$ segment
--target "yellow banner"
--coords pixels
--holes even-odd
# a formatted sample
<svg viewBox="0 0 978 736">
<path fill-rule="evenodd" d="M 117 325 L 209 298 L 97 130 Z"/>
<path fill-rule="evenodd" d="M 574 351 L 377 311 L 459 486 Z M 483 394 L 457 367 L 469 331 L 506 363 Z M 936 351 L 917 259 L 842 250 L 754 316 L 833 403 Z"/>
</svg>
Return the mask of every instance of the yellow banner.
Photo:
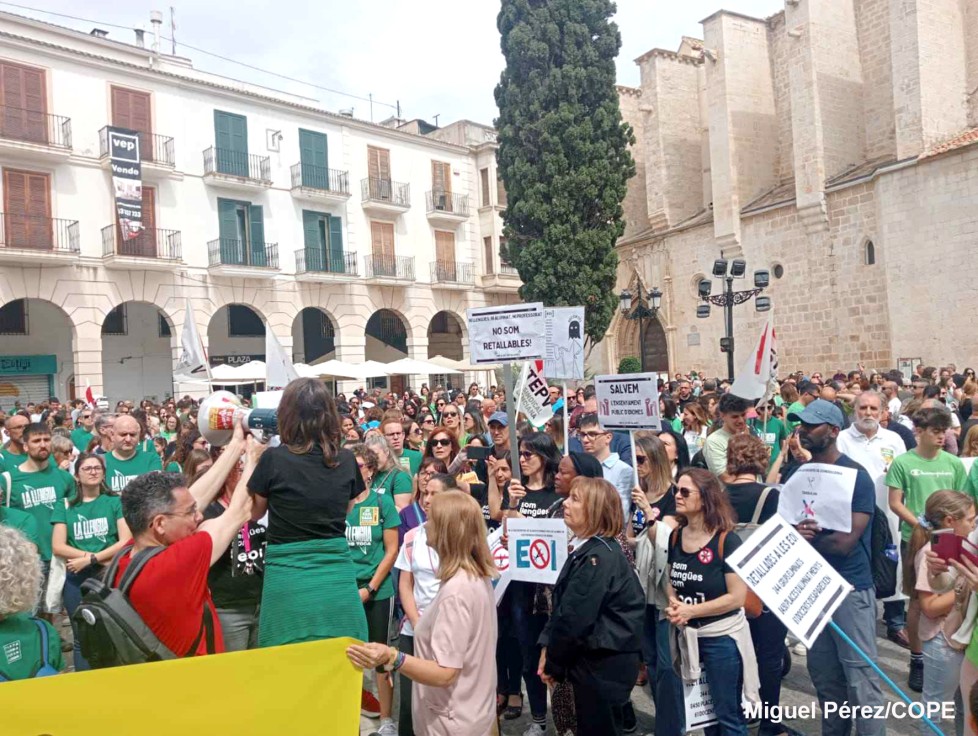
<svg viewBox="0 0 978 736">
<path fill-rule="evenodd" d="M 5 736 L 173 736 L 299 736 L 350 735 L 359 733 L 359 714 L 362 677 L 344 654 L 352 639 L 331 639 L 314 642 L 11 682 L 0 685 L 0 732 Z"/>
</svg>

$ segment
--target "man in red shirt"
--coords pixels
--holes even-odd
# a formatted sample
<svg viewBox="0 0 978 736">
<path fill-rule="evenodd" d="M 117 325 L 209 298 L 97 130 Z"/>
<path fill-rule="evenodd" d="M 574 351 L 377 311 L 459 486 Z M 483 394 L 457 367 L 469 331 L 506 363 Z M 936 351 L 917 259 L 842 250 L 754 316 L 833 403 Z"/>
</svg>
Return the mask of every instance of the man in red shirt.
<svg viewBox="0 0 978 736">
<path fill-rule="evenodd" d="M 245 467 L 225 513 L 216 518 L 204 521 L 200 508 L 181 474 L 154 471 L 132 479 L 122 494 L 123 513 L 134 539 L 130 552 L 121 559 L 115 584 L 119 581 L 130 563 L 132 555 L 153 547 L 164 546 L 165 550 L 151 559 L 137 577 L 129 592 L 130 602 L 155 635 L 178 657 L 224 652 L 221 630 L 208 586 L 208 570 L 226 551 L 237 532 L 251 517 L 251 499 L 246 487 L 258 455 L 249 451 L 246 455 Z M 237 425 L 232 442 L 224 450 L 237 458 L 245 446 L 241 426 Z M 205 629 L 205 605 L 209 613 L 210 635 Z M 211 471 L 223 472 L 216 464 Z M 222 463 L 224 475 L 228 470 L 227 464 Z M 208 652 L 208 639 L 213 641 Z"/>
</svg>

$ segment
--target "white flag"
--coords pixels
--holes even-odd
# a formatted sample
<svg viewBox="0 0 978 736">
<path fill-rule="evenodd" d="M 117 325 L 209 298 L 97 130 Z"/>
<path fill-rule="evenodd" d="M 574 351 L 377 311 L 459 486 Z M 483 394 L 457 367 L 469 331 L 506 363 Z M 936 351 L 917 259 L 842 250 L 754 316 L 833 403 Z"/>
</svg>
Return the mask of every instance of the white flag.
<svg viewBox="0 0 978 736">
<path fill-rule="evenodd" d="M 181 354 L 174 371 L 174 378 L 179 379 L 196 381 L 205 380 L 210 382 L 211 378 L 209 363 L 194 319 L 191 301 L 187 297 L 185 309 L 185 317 L 181 335 Z"/>
<path fill-rule="evenodd" d="M 298 374 L 292 362 L 286 354 L 270 326 L 266 326 L 266 348 L 265 352 L 266 374 L 266 385 L 267 389 L 284 388 L 290 382 L 298 378 Z"/>
<path fill-rule="evenodd" d="M 773 395 L 772 385 L 776 388 L 777 369 L 778 365 L 776 347 L 776 333 L 769 317 L 754 348 L 730 389 L 730 393 L 745 399 L 766 399 Z"/>
</svg>

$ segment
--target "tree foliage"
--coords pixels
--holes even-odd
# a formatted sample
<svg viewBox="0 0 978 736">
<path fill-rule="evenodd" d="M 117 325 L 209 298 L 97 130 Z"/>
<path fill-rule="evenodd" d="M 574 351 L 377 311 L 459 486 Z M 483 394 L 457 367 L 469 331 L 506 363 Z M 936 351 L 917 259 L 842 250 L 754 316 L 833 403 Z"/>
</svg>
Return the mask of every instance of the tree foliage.
<svg viewBox="0 0 978 736">
<path fill-rule="evenodd" d="M 498 168 L 509 200 L 503 216 L 506 245 L 502 256 L 517 269 L 523 282 L 520 294 L 526 302 L 541 301 L 550 306 L 585 306 L 585 333 L 592 346 L 603 338 L 618 302 L 614 291 L 618 258 L 614 246 L 624 229 L 622 204 L 627 182 L 636 170 L 627 146 L 634 141 L 630 127 L 622 121 L 615 84 L 615 61 L 621 42 L 617 25 L 610 21 L 616 6 L 609 0 L 503 0 L 497 23 L 506 65 L 494 94 L 500 111 L 496 124 L 498 131 Z"/>
<path fill-rule="evenodd" d="M 630 356 L 621 359 L 619 363 L 618 370 L 618 374 L 637 373 L 641 372 L 641 363 L 638 357 Z"/>
</svg>

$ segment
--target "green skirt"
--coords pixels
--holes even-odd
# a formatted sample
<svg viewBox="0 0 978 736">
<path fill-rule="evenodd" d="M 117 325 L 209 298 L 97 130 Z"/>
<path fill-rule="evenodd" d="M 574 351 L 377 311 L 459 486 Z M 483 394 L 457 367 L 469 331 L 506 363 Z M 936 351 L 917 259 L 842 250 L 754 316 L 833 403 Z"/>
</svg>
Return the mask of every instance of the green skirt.
<svg viewBox="0 0 978 736">
<path fill-rule="evenodd" d="M 269 544 L 266 549 L 263 588 L 260 614 L 258 643 L 260 648 L 340 637 L 349 637 L 363 641 L 367 640 L 367 624 L 363 606 L 359 596 L 355 572 L 345 537 L 283 544 Z"/>
</svg>

